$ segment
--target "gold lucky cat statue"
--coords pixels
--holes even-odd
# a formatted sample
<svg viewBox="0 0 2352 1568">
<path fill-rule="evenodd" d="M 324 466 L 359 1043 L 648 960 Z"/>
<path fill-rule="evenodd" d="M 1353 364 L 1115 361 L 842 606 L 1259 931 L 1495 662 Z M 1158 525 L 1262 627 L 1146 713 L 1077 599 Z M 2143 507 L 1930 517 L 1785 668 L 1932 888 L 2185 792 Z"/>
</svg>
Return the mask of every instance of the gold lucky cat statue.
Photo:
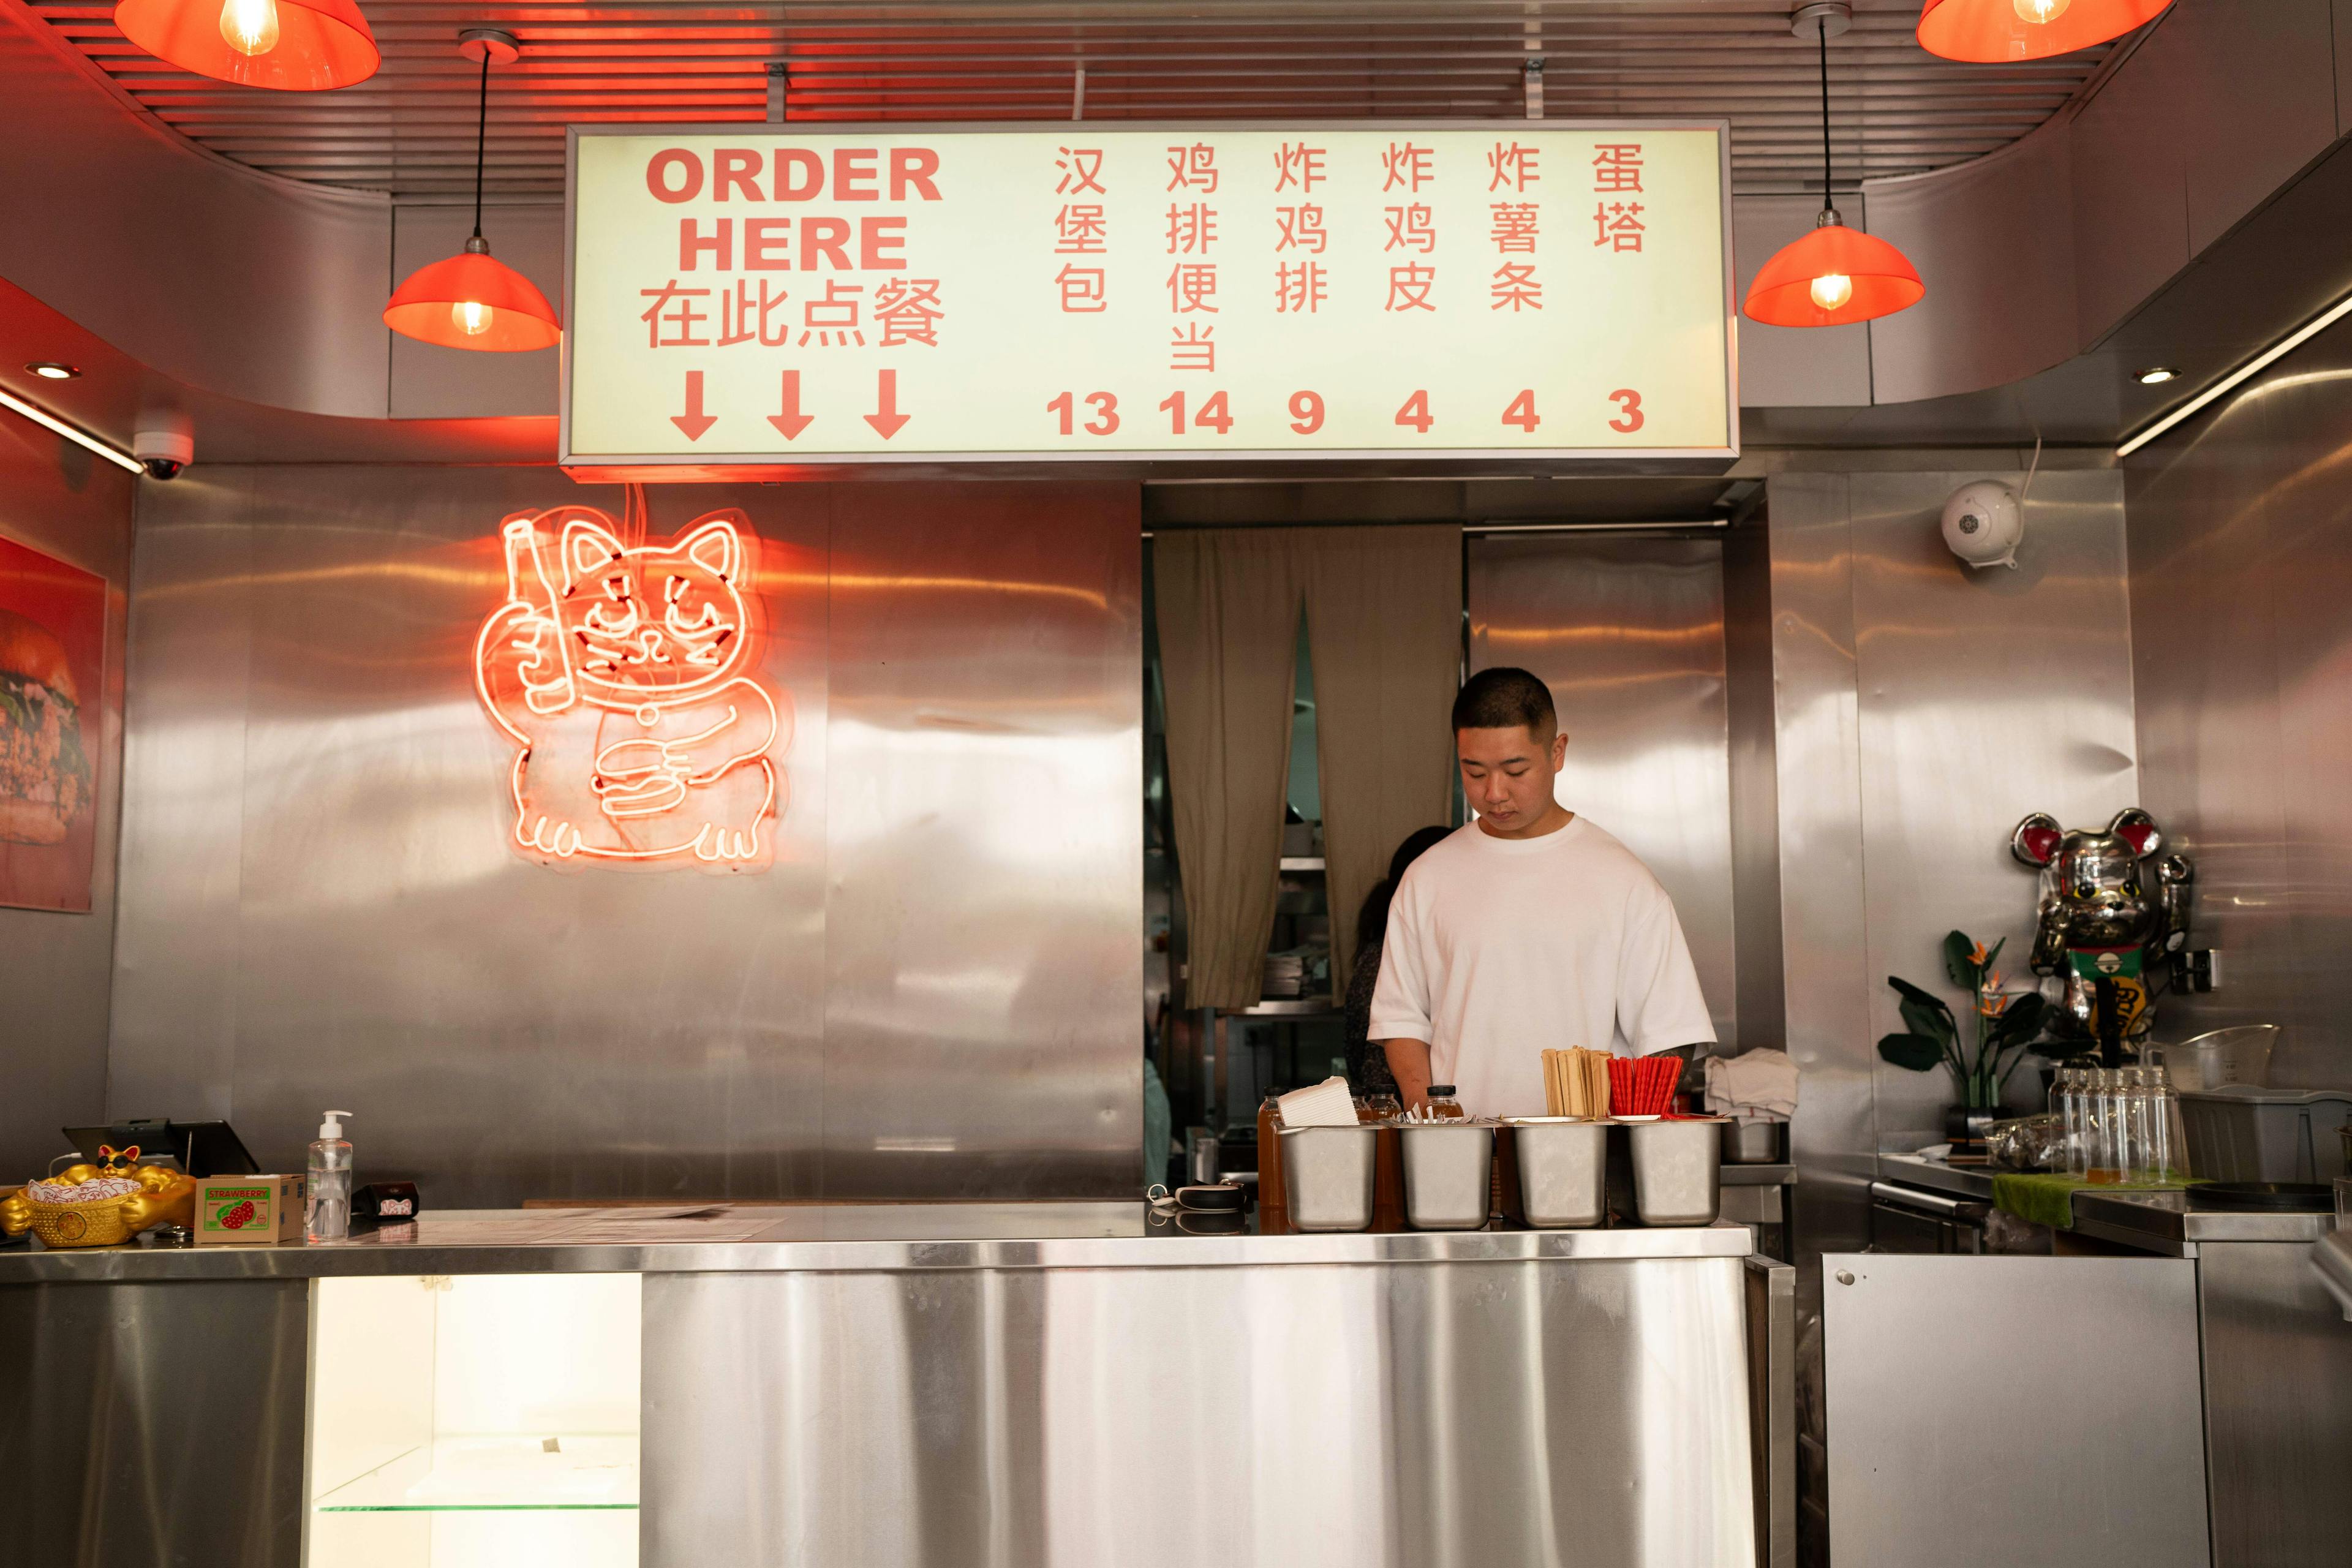
<svg viewBox="0 0 2352 1568">
<path fill-rule="evenodd" d="M 0 1230 L 14 1237 L 29 1229 L 49 1248 L 111 1246 L 125 1242 L 142 1230 L 163 1223 L 192 1224 L 195 1180 L 171 1167 L 137 1163 L 138 1145 L 117 1151 L 100 1144 L 99 1163 L 79 1163 L 57 1175 L 34 1181 L 0 1202 Z"/>
</svg>

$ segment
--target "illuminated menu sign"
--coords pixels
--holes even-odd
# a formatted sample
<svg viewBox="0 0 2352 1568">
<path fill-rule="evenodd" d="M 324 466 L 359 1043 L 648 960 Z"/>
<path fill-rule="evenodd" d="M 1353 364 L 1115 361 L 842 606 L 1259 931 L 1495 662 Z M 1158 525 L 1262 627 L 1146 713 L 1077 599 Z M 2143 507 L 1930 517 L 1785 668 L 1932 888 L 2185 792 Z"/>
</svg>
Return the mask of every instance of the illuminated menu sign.
<svg viewBox="0 0 2352 1568">
<path fill-rule="evenodd" d="M 1737 454 L 1723 125 L 1456 121 L 1375 127 L 940 129 L 572 131 L 562 460 L 576 473 L 730 472 L 804 463 L 1115 460 L 1171 463 L 1302 458 L 1715 458 Z"/>
</svg>

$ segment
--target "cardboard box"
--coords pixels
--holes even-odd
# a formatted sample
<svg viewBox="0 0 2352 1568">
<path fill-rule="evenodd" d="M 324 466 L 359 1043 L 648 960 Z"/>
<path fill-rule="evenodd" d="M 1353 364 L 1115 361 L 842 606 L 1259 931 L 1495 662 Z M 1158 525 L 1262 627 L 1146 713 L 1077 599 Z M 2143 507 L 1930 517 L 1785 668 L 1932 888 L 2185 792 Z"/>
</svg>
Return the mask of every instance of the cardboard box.
<svg viewBox="0 0 2352 1568">
<path fill-rule="evenodd" d="M 289 1173 L 210 1177 L 199 1181 L 194 1201 L 194 1241 L 196 1245 L 273 1245 L 302 1241 L 304 1177 Z"/>
</svg>

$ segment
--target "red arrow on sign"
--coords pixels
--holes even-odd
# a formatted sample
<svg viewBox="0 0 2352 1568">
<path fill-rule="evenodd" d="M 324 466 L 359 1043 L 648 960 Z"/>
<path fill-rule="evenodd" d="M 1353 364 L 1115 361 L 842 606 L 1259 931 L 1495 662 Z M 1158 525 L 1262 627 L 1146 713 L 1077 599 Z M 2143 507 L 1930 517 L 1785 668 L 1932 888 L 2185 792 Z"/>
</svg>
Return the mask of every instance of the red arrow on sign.
<svg viewBox="0 0 2352 1568">
<path fill-rule="evenodd" d="M 884 369 L 878 372 L 878 405 L 877 413 L 863 416 L 865 420 L 886 440 L 893 437 L 911 417 L 898 412 L 896 371 L 892 369 Z"/>
<path fill-rule="evenodd" d="M 715 417 L 703 413 L 704 387 L 704 373 L 700 371 L 686 372 L 685 414 L 670 416 L 671 422 L 678 427 L 689 440 L 698 440 L 715 422 Z"/>
<path fill-rule="evenodd" d="M 801 376 L 797 370 L 782 371 L 782 383 L 780 413 L 768 416 L 768 421 L 788 440 L 793 439 L 813 422 L 814 416 L 800 411 Z"/>
</svg>

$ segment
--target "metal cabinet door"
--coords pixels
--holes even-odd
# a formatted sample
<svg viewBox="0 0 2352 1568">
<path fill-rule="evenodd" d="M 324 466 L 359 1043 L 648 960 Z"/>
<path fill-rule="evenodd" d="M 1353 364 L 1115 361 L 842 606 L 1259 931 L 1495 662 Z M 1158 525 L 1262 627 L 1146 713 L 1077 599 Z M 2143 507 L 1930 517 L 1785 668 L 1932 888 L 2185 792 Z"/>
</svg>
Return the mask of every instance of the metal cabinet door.
<svg viewBox="0 0 2352 1568">
<path fill-rule="evenodd" d="M 2070 1568 L 2210 1568 L 2195 1263 L 2166 1258 L 1961 1257 L 1832 1254 L 1822 1259 L 1831 1552 L 1837 1568 L 1980 1568 L 1987 1563 L 2065 1563 Z"/>
</svg>

